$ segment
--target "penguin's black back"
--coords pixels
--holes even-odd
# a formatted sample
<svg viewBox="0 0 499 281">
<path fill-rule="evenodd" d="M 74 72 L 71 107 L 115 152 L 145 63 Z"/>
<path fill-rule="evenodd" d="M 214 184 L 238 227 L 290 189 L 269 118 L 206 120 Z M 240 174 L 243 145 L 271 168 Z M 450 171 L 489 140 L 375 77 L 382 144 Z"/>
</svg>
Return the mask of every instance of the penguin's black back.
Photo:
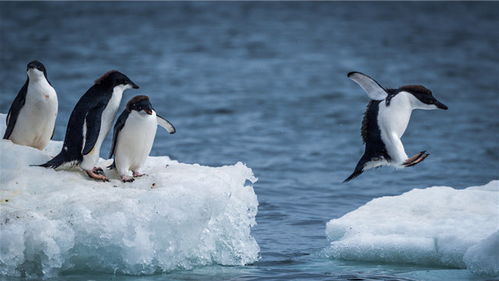
<svg viewBox="0 0 499 281">
<path fill-rule="evenodd" d="M 6 120 L 6 124 L 7 126 L 4 134 L 3 139 L 8 139 L 12 133 L 13 130 L 20 112 L 25 103 L 28 87 L 29 81 L 29 77 L 28 77 L 25 82 L 23 86 L 18 93 L 16 97 L 10 107 L 7 116 Z"/>
<path fill-rule="evenodd" d="M 81 162 L 83 159 L 82 151 L 84 138 L 83 133 L 83 127 L 88 113 L 97 109 L 99 109 L 101 115 L 112 95 L 112 88 L 106 87 L 100 84 L 94 84 L 80 99 L 77 103 L 72 112 L 67 127 L 63 147 L 63 148 L 59 154 L 51 160 L 39 166 L 55 168 L 67 162 Z M 90 133 L 99 133 L 100 128 L 95 128 L 98 132 L 87 132 L 87 136 Z"/>
<path fill-rule="evenodd" d="M 354 171 L 344 182 L 347 182 L 361 174 L 363 171 L 364 165 L 369 162 L 379 160 L 383 158 L 388 161 L 391 159 L 387 152 L 386 146 L 385 145 L 381 138 L 381 132 L 377 120 L 378 120 L 379 106 L 381 101 L 371 100 L 368 105 L 363 117 L 361 129 L 361 134 L 363 141 L 365 144 L 365 150 L 363 155 L 357 164 Z"/>
<path fill-rule="evenodd" d="M 362 122 L 361 133 L 363 140 L 365 144 L 365 154 L 369 159 L 382 157 L 387 160 L 391 159 L 387 152 L 387 150 L 385 145 L 381 138 L 381 133 L 377 120 L 378 122 L 379 105 L 381 101 L 377 101 L 371 100 L 368 105 Z"/>
<path fill-rule="evenodd" d="M 114 127 L 113 137 L 111 150 L 108 158 L 111 158 L 114 154 L 118 137 L 125 124 L 130 112 L 128 109 L 125 109 L 120 115 L 118 118 Z M 114 166 L 114 161 L 113 164 Z"/>
<path fill-rule="evenodd" d="M 82 96 L 71 113 L 66 132 L 64 143 L 64 147 L 73 147 L 78 154 L 81 154 L 83 143 L 83 129 L 85 118 L 89 111 L 97 107 L 105 107 L 109 101 L 112 95 L 112 91 L 104 89 L 99 85 L 94 85 Z"/>
</svg>

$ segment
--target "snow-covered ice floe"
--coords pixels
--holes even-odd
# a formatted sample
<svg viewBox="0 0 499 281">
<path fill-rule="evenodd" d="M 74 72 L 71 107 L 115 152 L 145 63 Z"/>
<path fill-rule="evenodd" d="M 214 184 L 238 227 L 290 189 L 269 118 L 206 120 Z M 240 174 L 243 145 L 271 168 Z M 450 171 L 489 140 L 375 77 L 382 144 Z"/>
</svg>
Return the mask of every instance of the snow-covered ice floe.
<svg viewBox="0 0 499 281">
<path fill-rule="evenodd" d="M 226 265 L 244 265 L 258 260 L 259 246 L 249 231 L 255 224 L 258 202 L 252 186 L 256 180 L 251 169 L 241 163 L 216 168 L 197 165 L 182 164 L 165 157 L 149 157 L 142 171 L 148 174 L 132 183 L 122 183 L 112 171 L 105 171 L 112 179 L 106 183 L 90 180 L 83 172 L 76 170 L 53 170 L 29 165 L 43 163 L 58 152 L 62 142 L 51 142 L 48 148 L 42 151 L 0 140 L 0 276 L 50 277 L 60 273 L 80 270 L 138 275 L 155 273 L 213 264 Z M 0 115 L 0 131 L 2 135 L 5 128 L 5 115 Z M 112 161 L 101 159 L 100 166 L 105 167 Z"/>
<path fill-rule="evenodd" d="M 388 196 L 375 199 L 338 219 L 333 219 L 327 223 L 326 233 L 331 245 L 326 251 L 330 257 L 339 259 L 391 263 L 404 263 L 461 268 L 466 268 L 476 274 L 499 275 L 499 181 L 495 180 L 483 186 L 470 187 L 462 190 L 444 186 L 438 186 L 421 189 L 415 189 L 398 196 Z"/>
</svg>

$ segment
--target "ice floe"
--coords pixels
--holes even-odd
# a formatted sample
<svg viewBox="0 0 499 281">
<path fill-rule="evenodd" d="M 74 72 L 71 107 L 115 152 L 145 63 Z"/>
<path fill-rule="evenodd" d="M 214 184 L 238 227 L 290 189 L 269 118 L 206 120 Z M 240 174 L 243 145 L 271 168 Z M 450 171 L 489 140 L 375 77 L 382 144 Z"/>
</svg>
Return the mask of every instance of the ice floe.
<svg viewBox="0 0 499 281">
<path fill-rule="evenodd" d="M 467 268 L 474 273 L 494 275 L 499 274 L 499 207 L 499 181 L 495 180 L 485 185 L 460 190 L 444 186 L 438 186 L 421 189 L 415 189 L 398 196 L 387 196 L 375 199 L 338 219 L 333 219 L 327 223 L 326 233 L 331 244 L 327 252 L 331 257 L 340 259 L 389 263 L 404 263 L 461 268 Z"/>
<path fill-rule="evenodd" d="M 251 169 L 240 163 L 231 166 L 209 167 L 193 164 L 183 164 L 165 157 L 149 157 L 143 170 L 148 175 L 130 183 L 122 183 L 112 171 L 106 171 L 111 177 L 111 182 L 106 183 L 93 181 L 78 170 L 55 170 L 28 166 L 43 163 L 58 152 L 62 142 L 52 141 L 44 151 L 17 145 L 5 140 L 0 140 L 0 276 L 25 276 L 33 278 L 55 276 L 62 272 L 87 271 L 132 274 L 149 274 L 212 264 L 229 265 L 242 265 L 254 262 L 258 259 L 259 247 L 250 231 L 255 224 L 258 202 L 252 186 L 256 179 Z M 5 114 L 0 116 L 0 131 L 2 135 L 5 128 Z M 100 166 L 107 167 L 112 161 L 101 159 Z"/>
</svg>

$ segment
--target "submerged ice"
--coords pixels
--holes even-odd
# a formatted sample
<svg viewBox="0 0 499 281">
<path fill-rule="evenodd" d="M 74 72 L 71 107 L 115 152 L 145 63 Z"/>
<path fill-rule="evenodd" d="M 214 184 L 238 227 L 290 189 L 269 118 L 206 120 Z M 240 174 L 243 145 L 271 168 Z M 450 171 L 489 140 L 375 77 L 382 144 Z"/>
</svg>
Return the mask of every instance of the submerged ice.
<svg viewBox="0 0 499 281">
<path fill-rule="evenodd" d="M 476 274 L 499 275 L 499 181 L 495 180 L 485 185 L 458 190 L 451 187 L 440 186 L 423 189 L 414 189 L 399 196 L 388 196 L 375 199 L 340 218 L 329 221 L 326 228 L 326 234 L 331 243 L 328 253 L 331 257 L 339 259 L 393 263 L 405 263 L 462 268 L 466 268 Z"/>
<path fill-rule="evenodd" d="M 197 165 L 183 164 L 165 157 L 149 157 L 143 170 L 148 175 L 132 183 L 123 183 L 110 171 L 111 182 L 106 183 L 89 180 L 86 175 L 76 170 L 63 170 L 59 171 L 28 166 L 45 162 L 59 151 L 61 142 L 53 142 L 43 151 L 0 140 L 0 276 L 53 276 L 60 273 L 83 270 L 88 271 L 133 274 L 149 274 L 212 264 L 229 265 L 242 265 L 254 262 L 258 259 L 259 246 L 250 233 L 251 227 L 255 224 L 258 202 L 251 184 L 256 181 L 251 169 L 241 163 L 216 168 Z M 5 115 L 0 115 L 0 133 L 5 129 Z M 100 166 L 104 167 L 111 163 L 101 159 Z"/>
</svg>

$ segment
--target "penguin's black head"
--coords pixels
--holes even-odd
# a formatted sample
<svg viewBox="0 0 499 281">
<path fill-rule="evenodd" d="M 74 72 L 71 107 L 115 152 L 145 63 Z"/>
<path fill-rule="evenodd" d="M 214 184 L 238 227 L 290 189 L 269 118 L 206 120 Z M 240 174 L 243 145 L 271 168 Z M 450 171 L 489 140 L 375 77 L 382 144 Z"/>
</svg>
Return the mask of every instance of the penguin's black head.
<svg viewBox="0 0 499 281">
<path fill-rule="evenodd" d="M 30 71 L 31 69 L 36 70 L 37 70 L 43 73 L 46 78 L 47 76 L 47 74 L 45 66 L 40 62 L 36 60 L 33 60 L 27 64 L 27 69 L 25 70 Z"/>
<path fill-rule="evenodd" d="M 138 112 L 144 111 L 146 114 L 150 115 L 152 114 L 154 109 L 153 108 L 148 97 L 149 96 L 141 95 L 133 97 L 126 105 L 126 110 L 130 112 L 134 110 Z"/>
<path fill-rule="evenodd" d="M 128 86 L 132 88 L 137 89 L 140 87 L 132 81 L 124 74 L 120 72 L 115 70 L 111 70 L 102 75 L 102 76 L 95 81 L 96 86 L 97 85 L 101 85 L 105 87 L 113 88 L 117 86 Z"/>
<path fill-rule="evenodd" d="M 403 91 L 407 92 L 411 94 L 415 97 L 422 103 L 421 108 L 422 109 L 435 109 L 437 108 L 442 109 L 447 111 L 448 107 L 436 99 L 432 94 L 431 90 L 428 89 L 423 86 L 419 85 L 408 85 L 399 88 L 399 91 Z"/>
<path fill-rule="evenodd" d="M 42 72 L 45 72 L 46 70 L 44 65 L 40 62 L 36 60 L 29 62 L 27 66 L 27 70 L 32 69 L 36 69 Z"/>
</svg>

